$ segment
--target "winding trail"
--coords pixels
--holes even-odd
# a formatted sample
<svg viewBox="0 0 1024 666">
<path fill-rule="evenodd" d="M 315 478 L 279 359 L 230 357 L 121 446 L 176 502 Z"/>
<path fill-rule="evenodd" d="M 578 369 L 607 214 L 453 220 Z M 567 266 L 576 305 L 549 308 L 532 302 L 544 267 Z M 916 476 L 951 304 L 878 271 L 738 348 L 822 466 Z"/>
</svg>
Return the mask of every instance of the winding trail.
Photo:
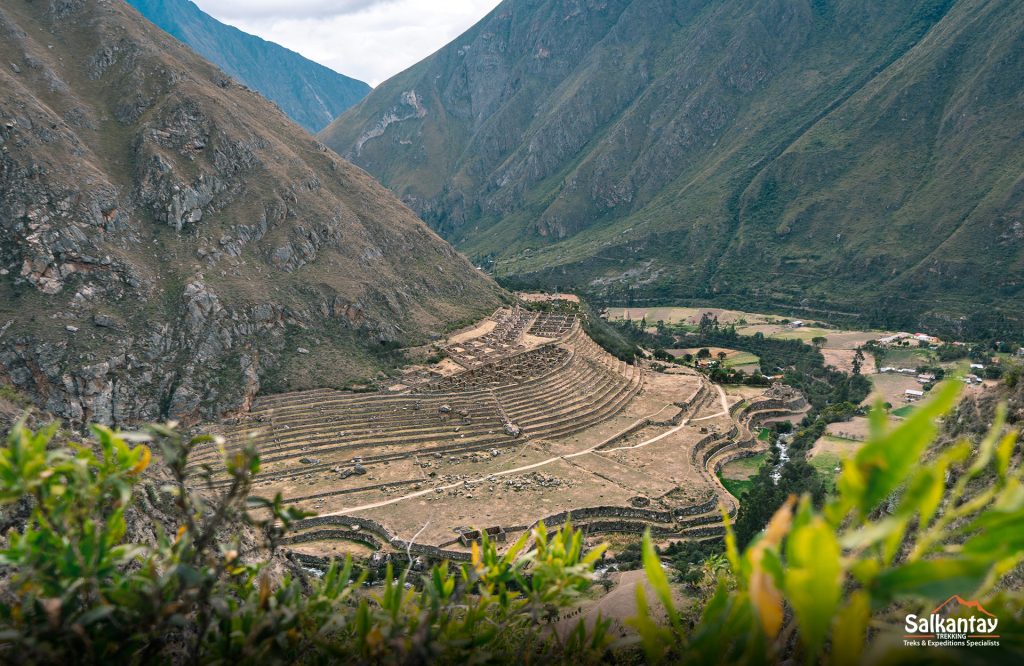
<svg viewBox="0 0 1024 666">
<path fill-rule="evenodd" d="M 387 506 L 411 499 L 436 493 L 439 490 L 448 490 L 469 484 L 481 483 L 495 478 L 537 469 L 558 462 L 594 453 L 606 443 L 639 426 L 646 421 L 652 420 L 674 404 L 670 402 L 653 414 L 643 417 L 618 433 L 594 445 L 572 453 L 553 457 L 534 463 L 490 474 L 476 479 L 463 481 L 412 492 L 398 497 L 348 508 L 320 515 L 320 517 L 338 516 Z M 632 446 L 608 449 L 607 452 L 637 449 L 653 444 L 681 430 L 690 423 L 692 419 L 684 419 L 681 424 L 659 435 Z M 714 385 L 718 391 L 723 411 L 717 414 L 702 418 L 715 418 L 729 414 L 726 394 L 720 386 Z"/>
</svg>

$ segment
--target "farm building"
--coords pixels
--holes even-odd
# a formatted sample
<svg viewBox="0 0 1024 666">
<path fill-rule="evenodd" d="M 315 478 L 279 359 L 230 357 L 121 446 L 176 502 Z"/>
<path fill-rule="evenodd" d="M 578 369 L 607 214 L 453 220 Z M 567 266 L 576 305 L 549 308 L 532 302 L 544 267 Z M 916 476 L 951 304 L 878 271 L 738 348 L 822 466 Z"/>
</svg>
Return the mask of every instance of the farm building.
<svg viewBox="0 0 1024 666">
<path fill-rule="evenodd" d="M 904 398 L 906 402 L 916 402 L 924 397 L 924 391 L 912 389 L 906 389 Z"/>
</svg>

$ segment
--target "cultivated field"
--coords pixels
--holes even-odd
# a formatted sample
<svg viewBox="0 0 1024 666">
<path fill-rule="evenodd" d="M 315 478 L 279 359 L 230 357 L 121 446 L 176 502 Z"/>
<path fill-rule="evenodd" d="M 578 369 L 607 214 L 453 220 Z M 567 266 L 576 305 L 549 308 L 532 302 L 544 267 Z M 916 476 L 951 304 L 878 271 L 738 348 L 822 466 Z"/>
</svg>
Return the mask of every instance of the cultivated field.
<svg viewBox="0 0 1024 666">
<path fill-rule="evenodd" d="M 863 416 L 858 416 L 844 422 L 837 422 L 829 424 L 826 429 L 827 434 L 844 440 L 863 441 L 868 438 L 870 430 L 869 419 Z"/>
<path fill-rule="evenodd" d="M 754 354 L 747 352 L 718 347 L 707 347 L 711 355 L 711 360 L 718 360 L 720 352 L 726 354 L 723 365 L 728 368 L 735 368 L 750 373 L 760 369 L 760 359 Z M 696 356 L 701 348 L 690 348 L 686 349 L 672 349 L 666 351 L 678 358 L 688 354 Z"/>
<path fill-rule="evenodd" d="M 856 348 L 871 340 L 891 334 L 883 331 L 865 331 L 843 330 L 821 327 L 817 321 L 805 320 L 803 326 L 795 328 L 783 322 L 784 318 L 780 316 L 714 308 L 664 307 L 647 308 L 609 308 L 607 312 L 609 320 L 640 320 L 644 318 L 652 325 L 659 321 L 696 327 L 705 312 L 717 317 L 721 325 L 735 324 L 740 335 L 752 335 L 759 332 L 766 336 L 781 339 L 797 339 L 809 342 L 816 337 L 827 338 L 821 349 L 826 362 L 846 372 L 852 371 L 852 364 Z M 756 360 L 727 359 L 726 364 L 749 372 L 756 368 Z M 862 365 L 862 372 L 869 375 L 875 372 L 874 358 L 868 353 Z M 677 350 L 691 352 L 695 350 Z"/>
<path fill-rule="evenodd" d="M 330 389 L 260 397 L 247 417 L 223 430 L 230 449 L 252 437 L 260 447 L 263 465 L 255 492 L 268 497 L 280 491 L 288 501 L 320 515 L 299 524 L 285 539 L 303 557 L 324 557 L 366 548 L 385 559 L 391 551 L 459 558 L 468 556 L 468 545 L 483 528 L 512 540 L 542 519 L 561 524 L 568 514 L 590 534 L 639 533 L 649 526 L 659 538 L 707 538 L 721 535 L 719 503 L 736 510 L 736 501 L 717 480 L 717 469 L 738 456 L 755 454 L 765 447 L 756 437 L 759 422 L 804 409 L 803 398 L 787 390 L 726 392 L 692 370 L 677 367 L 665 373 L 617 361 L 586 336 L 574 315 L 540 313 L 514 307 L 499 309 L 488 321 L 466 328 L 440 343 L 458 371 L 423 366 L 407 373 L 399 391 L 355 394 Z M 218 453 L 212 446 L 196 454 L 195 465 L 211 462 Z"/>
<path fill-rule="evenodd" d="M 749 324 L 763 324 L 780 321 L 782 317 L 717 308 L 673 307 L 619 308 L 607 308 L 607 313 L 609 320 L 629 320 L 638 321 L 645 318 L 651 324 L 661 321 L 674 324 L 678 323 L 696 326 L 706 312 L 718 318 L 719 323 L 723 325 L 744 323 Z"/>
</svg>

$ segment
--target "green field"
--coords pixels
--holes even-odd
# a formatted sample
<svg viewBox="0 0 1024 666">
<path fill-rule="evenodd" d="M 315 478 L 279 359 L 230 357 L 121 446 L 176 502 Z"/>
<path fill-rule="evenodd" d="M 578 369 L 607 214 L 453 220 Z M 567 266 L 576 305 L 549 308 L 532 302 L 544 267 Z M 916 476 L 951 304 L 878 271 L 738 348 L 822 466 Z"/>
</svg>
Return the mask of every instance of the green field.
<svg viewBox="0 0 1024 666">
<path fill-rule="evenodd" d="M 727 368 L 761 364 L 760 363 L 760 358 L 755 354 L 741 351 L 729 357 L 725 360 L 724 365 Z"/>
<path fill-rule="evenodd" d="M 915 410 L 915 406 L 911 405 L 906 405 L 893 410 L 890 413 L 894 416 L 902 418 L 907 416 Z"/>
<path fill-rule="evenodd" d="M 726 464 L 719 473 L 718 478 L 726 489 L 734 496 L 738 498 L 753 485 L 752 479 L 766 462 L 767 458 L 767 452 L 758 455 L 741 458 Z"/>
<path fill-rule="evenodd" d="M 758 435 L 758 440 L 763 441 L 768 441 L 770 434 L 770 428 L 762 428 Z"/>
<path fill-rule="evenodd" d="M 829 492 L 833 491 L 835 484 L 835 480 L 839 473 L 836 468 L 841 467 L 843 459 L 837 454 L 829 452 L 821 452 L 807 460 L 818 472 L 824 479 Z"/>
<path fill-rule="evenodd" d="M 883 358 L 883 365 L 899 367 L 916 367 L 922 365 L 929 365 L 936 362 L 936 358 L 933 352 L 926 348 L 912 347 L 906 348 L 902 347 L 886 348 Z"/>
<path fill-rule="evenodd" d="M 737 498 L 742 498 L 743 494 L 750 489 L 753 485 L 752 479 L 732 479 L 720 478 L 723 485 L 730 494 Z"/>
</svg>

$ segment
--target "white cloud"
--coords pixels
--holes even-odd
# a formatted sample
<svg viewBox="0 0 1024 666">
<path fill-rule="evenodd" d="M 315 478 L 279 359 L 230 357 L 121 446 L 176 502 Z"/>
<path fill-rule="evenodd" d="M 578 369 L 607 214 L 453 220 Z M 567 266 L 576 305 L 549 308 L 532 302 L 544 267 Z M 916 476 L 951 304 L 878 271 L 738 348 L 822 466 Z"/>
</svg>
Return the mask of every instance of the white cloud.
<svg viewBox="0 0 1024 666">
<path fill-rule="evenodd" d="M 277 19 L 288 18 L 321 18 L 355 13 L 379 5 L 393 3 L 397 0 L 293 0 L 289 2 L 278 0 L 247 0 L 243 3 L 236 0 L 193 0 L 208 13 L 222 20 L 249 20 L 259 18 L 273 18 Z"/>
<path fill-rule="evenodd" d="M 248 0 L 244 2 L 225 0 L 194 0 L 203 10 L 222 21 L 282 45 L 342 73 L 365 81 L 374 86 L 421 60 L 451 41 L 482 18 L 498 4 L 500 0 Z"/>
</svg>

